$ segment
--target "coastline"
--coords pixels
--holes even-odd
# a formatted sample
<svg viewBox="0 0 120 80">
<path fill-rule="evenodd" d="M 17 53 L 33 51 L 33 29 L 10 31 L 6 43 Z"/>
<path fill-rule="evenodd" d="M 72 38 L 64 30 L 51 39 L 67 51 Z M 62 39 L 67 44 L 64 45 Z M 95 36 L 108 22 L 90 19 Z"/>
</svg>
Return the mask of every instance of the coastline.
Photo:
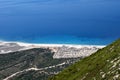
<svg viewBox="0 0 120 80">
<path fill-rule="evenodd" d="M 3 44 L 6 43 L 17 43 L 18 45 L 27 47 L 31 46 L 38 47 L 60 47 L 65 46 L 78 48 L 85 47 L 95 47 L 102 48 L 106 46 L 107 45 L 94 45 L 80 44 L 56 44 L 52 43 L 54 44 L 50 43 L 51 44 L 45 43 L 47 44 L 43 43 L 44 44 L 40 43 L 29 43 L 25 42 L 13 41 L 1 41 L 0 39 L 0 44 L 3 43 Z"/>
<path fill-rule="evenodd" d="M 87 45 L 71 44 L 43 44 L 29 43 L 14 41 L 0 41 L 0 47 L 1 45 L 0 54 L 5 54 L 18 51 L 22 51 L 36 48 L 41 48 L 45 49 L 49 48 L 52 52 L 54 52 L 53 58 L 58 58 L 56 59 L 61 58 L 71 58 L 75 57 L 73 58 L 82 57 L 88 56 L 97 51 L 97 50 L 105 47 L 105 45 Z"/>
</svg>

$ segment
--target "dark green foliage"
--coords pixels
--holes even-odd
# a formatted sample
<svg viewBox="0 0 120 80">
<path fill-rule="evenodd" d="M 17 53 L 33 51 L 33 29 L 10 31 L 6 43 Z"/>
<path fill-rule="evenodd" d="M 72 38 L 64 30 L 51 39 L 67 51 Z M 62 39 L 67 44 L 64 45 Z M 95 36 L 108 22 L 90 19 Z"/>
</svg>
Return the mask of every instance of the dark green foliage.
<svg viewBox="0 0 120 80">
<path fill-rule="evenodd" d="M 24 51 L 20 51 L 12 53 L 6 54 L 1 54 L 0 57 L 0 79 L 4 78 L 18 71 L 32 67 L 36 66 L 36 67 L 41 67 L 48 66 L 44 64 L 47 64 L 48 63 L 45 63 L 47 59 L 48 60 L 50 59 L 48 58 L 52 58 L 53 53 L 51 53 L 51 52 L 49 49 L 45 50 L 47 49 L 43 49 L 39 48 L 41 49 L 33 49 Z M 51 55 L 51 57 L 49 57 L 43 56 L 46 55 Z M 36 65 L 40 64 L 44 66 L 38 66 Z M 44 63 L 41 62 L 45 61 Z M 50 63 L 49 64 L 50 66 Z"/>
<path fill-rule="evenodd" d="M 74 61 L 78 59 L 53 59 L 53 53 L 54 55 L 53 51 L 52 53 L 50 49 L 36 48 L 34 49 L 33 49 L 22 51 L 15 52 L 7 54 L 0 54 L 0 80 L 1 80 L 17 72 L 33 67 L 42 68 L 50 66 L 59 64 L 64 62 L 68 60 Z M 29 71 L 18 75 L 11 78 L 10 80 L 45 80 L 49 77 L 47 76 L 53 75 L 49 73 L 50 74 L 40 73 L 42 71 Z M 67 65 L 63 65 L 65 66 L 61 68 L 59 67 L 54 68 L 46 70 L 44 71 L 46 72 L 52 72 L 56 71 L 57 72 L 61 71 L 62 69 L 70 65 L 65 64 Z"/>
<path fill-rule="evenodd" d="M 49 77 L 44 73 L 39 73 L 39 71 L 28 71 L 30 72 L 26 72 L 20 75 L 18 75 L 15 77 L 10 80 L 45 80 Z"/>
</svg>

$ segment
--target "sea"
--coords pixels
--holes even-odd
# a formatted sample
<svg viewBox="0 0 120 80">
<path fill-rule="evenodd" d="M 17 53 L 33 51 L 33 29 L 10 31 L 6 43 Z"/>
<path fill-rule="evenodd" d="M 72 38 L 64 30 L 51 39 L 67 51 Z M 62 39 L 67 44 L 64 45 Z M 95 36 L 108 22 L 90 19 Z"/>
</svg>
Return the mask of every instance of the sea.
<svg viewBox="0 0 120 80">
<path fill-rule="evenodd" d="M 50 44 L 76 44 L 101 45 L 105 45 L 109 44 L 120 37 L 120 0 L 0 0 L 0 40 L 3 41 L 14 41 L 31 43 Z"/>
<path fill-rule="evenodd" d="M 59 35 L 55 36 L 51 35 L 52 36 L 47 36 L 37 37 L 23 38 L 11 38 L 1 39 L 0 41 L 4 41 L 8 42 L 6 41 L 15 42 L 22 42 L 26 43 L 41 44 L 67 44 L 82 45 L 107 45 L 111 43 L 118 38 L 88 38 L 82 37 L 72 36 L 68 35 L 70 36 L 66 35 Z"/>
</svg>

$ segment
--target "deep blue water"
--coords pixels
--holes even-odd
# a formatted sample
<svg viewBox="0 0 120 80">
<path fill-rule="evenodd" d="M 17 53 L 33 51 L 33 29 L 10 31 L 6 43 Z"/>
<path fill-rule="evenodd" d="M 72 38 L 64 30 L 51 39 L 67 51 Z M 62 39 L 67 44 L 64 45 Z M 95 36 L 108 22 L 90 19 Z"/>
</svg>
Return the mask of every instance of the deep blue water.
<svg viewBox="0 0 120 80">
<path fill-rule="evenodd" d="M 120 0 L 0 0 L 0 38 L 1 40 L 20 41 L 36 43 L 54 43 L 83 44 L 108 44 L 112 42 L 114 40 L 120 37 Z"/>
</svg>

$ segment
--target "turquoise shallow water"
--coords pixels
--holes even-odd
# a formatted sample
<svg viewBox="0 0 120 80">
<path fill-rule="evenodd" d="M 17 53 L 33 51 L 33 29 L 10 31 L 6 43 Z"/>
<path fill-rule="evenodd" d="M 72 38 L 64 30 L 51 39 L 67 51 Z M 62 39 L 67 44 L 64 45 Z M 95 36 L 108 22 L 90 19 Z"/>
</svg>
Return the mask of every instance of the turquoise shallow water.
<svg viewBox="0 0 120 80">
<path fill-rule="evenodd" d="M 73 36 L 61 35 L 57 35 L 55 36 L 48 36 L 38 37 L 24 38 L 15 38 L 9 39 L 11 38 L 7 39 L 3 39 L 3 41 L 15 41 L 22 42 L 33 43 L 37 43 L 40 44 L 38 43 L 43 44 L 73 44 L 88 45 L 105 45 L 110 44 L 113 40 L 114 42 L 115 38 L 85 38 Z"/>
</svg>

